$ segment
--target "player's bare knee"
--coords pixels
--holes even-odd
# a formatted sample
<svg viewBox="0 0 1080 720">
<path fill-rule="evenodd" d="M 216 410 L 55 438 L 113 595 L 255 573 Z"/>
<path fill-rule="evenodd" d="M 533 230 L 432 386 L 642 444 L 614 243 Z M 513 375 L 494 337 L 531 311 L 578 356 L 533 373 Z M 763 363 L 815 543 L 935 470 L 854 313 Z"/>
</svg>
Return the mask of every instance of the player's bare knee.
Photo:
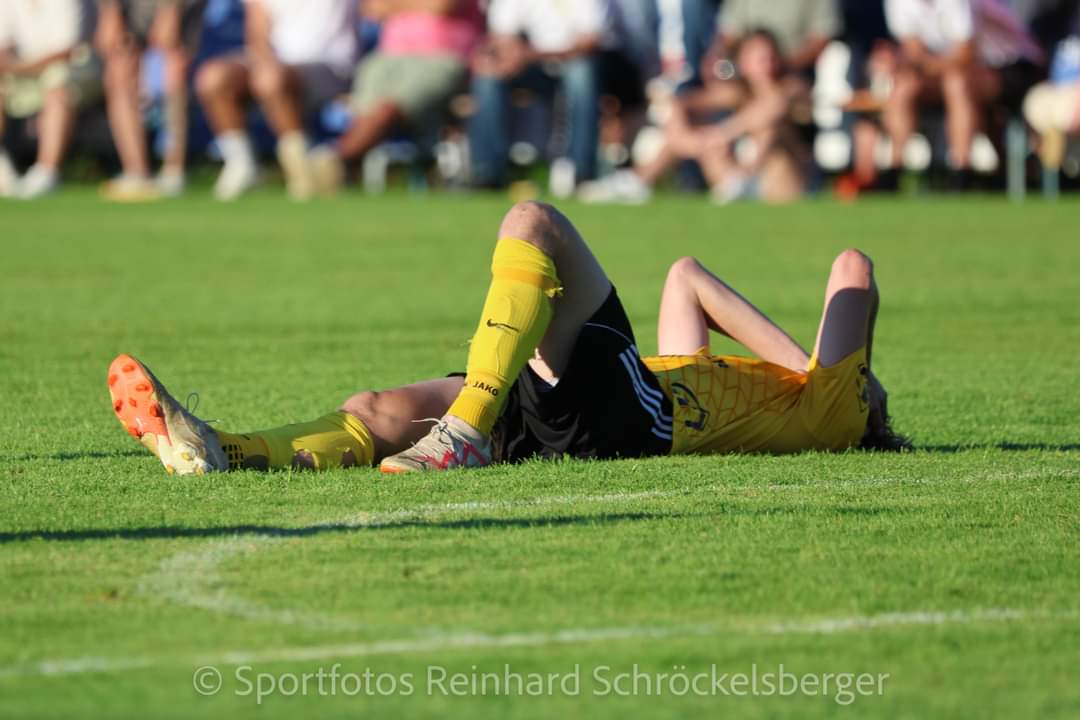
<svg viewBox="0 0 1080 720">
<path fill-rule="evenodd" d="M 845 286 L 869 289 L 873 282 L 873 264 L 869 256 L 854 248 L 842 251 L 833 262 L 832 275 L 835 280 L 842 282 Z"/>
<path fill-rule="evenodd" d="M 500 228 L 499 237 L 519 239 L 534 245 L 549 255 L 553 255 L 559 243 L 559 212 L 553 207 L 545 203 L 534 201 L 518 202 L 507 212 Z"/>
<path fill-rule="evenodd" d="M 359 419 L 367 425 L 370 425 L 373 418 L 377 415 L 380 398 L 380 393 L 375 391 L 365 391 L 356 394 L 347 399 L 340 408 L 341 411 L 348 413 Z"/>
<path fill-rule="evenodd" d="M 684 256 L 673 262 L 668 271 L 667 280 L 669 284 L 674 283 L 683 284 L 702 270 L 702 265 L 697 259 L 691 256 Z"/>
</svg>

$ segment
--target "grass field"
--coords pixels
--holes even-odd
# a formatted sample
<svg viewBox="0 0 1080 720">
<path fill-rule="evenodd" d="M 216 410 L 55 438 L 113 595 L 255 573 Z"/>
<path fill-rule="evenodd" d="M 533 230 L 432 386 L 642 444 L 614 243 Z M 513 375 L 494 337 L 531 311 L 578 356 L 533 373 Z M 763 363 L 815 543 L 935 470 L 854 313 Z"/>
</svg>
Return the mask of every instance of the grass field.
<svg viewBox="0 0 1080 720">
<path fill-rule="evenodd" d="M 172 478 L 114 421 L 105 387 L 106 364 L 122 350 L 143 358 L 178 396 L 200 392 L 199 414 L 237 431 L 319 416 L 357 389 L 390 386 L 459 369 L 487 281 L 487 263 L 504 198 L 356 197 L 295 207 L 268 193 L 227 208 L 202 198 L 138 207 L 102 206 L 90 192 L 71 191 L 41 204 L 0 206 L 0 717 L 299 717 L 320 716 L 593 718 L 716 716 L 759 717 L 1080 717 L 1080 393 L 1080 252 L 1076 201 L 1016 207 L 995 198 L 717 209 L 699 200 L 673 199 L 634 209 L 567 206 L 621 291 L 644 353 L 655 350 L 655 308 L 666 265 L 684 253 L 698 256 L 808 344 L 813 339 L 829 260 L 851 244 L 875 256 L 884 300 L 874 358 L 900 429 L 916 437 L 917 453 L 655 459 L 644 461 L 539 463 L 430 477 L 382 477 L 372 470 Z M 604 695 L 604 682 L 635 667 L 642 673 L 754 673 L 887 673 L 882 692 L 848 699 L 835 691 L 745 696 L 687 693 Z M 450 696 L 438 673 L 506 673 L 581 673 L 577 693 Z M 205 697 L 193 688 L 193 671 L 209 664 L 222 674 L 221 691 Z M 330 695 L 330 673 L 353 674 Z M 271 679 L 279 691 L 257 702 Z"/>
</svg>

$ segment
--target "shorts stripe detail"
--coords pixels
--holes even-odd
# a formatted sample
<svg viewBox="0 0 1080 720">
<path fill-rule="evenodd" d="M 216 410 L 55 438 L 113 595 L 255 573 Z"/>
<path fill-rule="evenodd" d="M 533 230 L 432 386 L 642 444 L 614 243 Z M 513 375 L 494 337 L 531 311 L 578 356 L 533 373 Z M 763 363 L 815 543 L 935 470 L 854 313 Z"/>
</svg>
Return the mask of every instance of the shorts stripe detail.
<svg viewBox="0 0 1080 720">
<path fill-rule="evenodd" d="M 634 373 L 634 366 L 637 356 L 632 347 L 618 355 L 626 370 L 642 408 L 653 417 L 654 423 L 651 432 L 659 438 L 666 440 L 672 439 L 672 431 L 671 418 L 663 414 L 661 407 L 655 398 L 646 393 L 638 374 Z"/>
<path fill-rule="evenodd" d="M 623 338 L 629 346 L 634 347 L 634 343 L 633 340 L 620 331 L 610 326 L 598 323 L 586 322 L 583 326 L 605 329 Z"/>
<path fill-rule="evenodd" d="M 646 393 L 654 397 L 659 404 L 658 409 L 662 410 L 664 398 L 663 394 L 657 389 L 650 386 L 642 375 L 640 362 L 631 362 L 630 366 L 632 371 L 635 375 Z M 640 360 L 640 354 L 637 348 L 632 345 L 629 350 L 633 355 L 628 359 L 635 360 Z M 670 420 L 670 416 L 663 415 L 666 417 Z"/>
<path fill-rule="evenodd" d="M 663 430 L 671 430 L 671 418 L 663 414 L 662 407 L 658 401 L 654 398 L 645 393 L 645 389 L 638 377 L 633 371 L 634 361 L 624 355 L 620 355 L 620 359 L 627 371 L 639 400 L 642 405 L 653 417 L 658 427 Z"/>
</svg>

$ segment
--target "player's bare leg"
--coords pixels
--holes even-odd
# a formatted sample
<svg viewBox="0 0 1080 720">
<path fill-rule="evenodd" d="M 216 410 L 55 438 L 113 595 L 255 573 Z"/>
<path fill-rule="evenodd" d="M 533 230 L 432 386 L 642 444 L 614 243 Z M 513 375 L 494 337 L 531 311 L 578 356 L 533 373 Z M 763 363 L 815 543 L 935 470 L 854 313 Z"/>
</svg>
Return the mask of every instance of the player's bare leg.
<svg viewBox="0 0 1080 720">
<path fill-rule="evenodd" d="M 709 330 L 725 334 L 741 344 L 763 360 L 797 371 L 806 371 L 810 356 L 794 339 L 747 299 L 692 257 L 683 257 L 670 267 L 661 298 L 658 329 L 658 346 L 660 355 L 690 355 L 709 348 Z"/>
<path fill-rule="evenodd" d="M 426 381 L 384 391 L 363 391 L 352 396 L 342 405 L 341 410 L 355 416 L 367 426 L 374 442 L 374 458 L 376 462 L 410 447 L 430 431 L 430 425 L 425 419 L 442 418 L 462 388 L 462 378 L 451 377 Z"/>
<path fill-rule="evenodd" d="M 820 367 L 832 367 L 864 347 L 867 370 L 867 399 L 870 410 L 863 447 L 893 450 L 911 448 L 910 440 L 891 431 L 887 404 L 888 394 L 871 369 L 874 333 L 880 301 L 880 296 L 871 259 L 858 250 L 850 249 L 841 253 L 834 261 L 826 288 L 825 305 L 815 345 L 815 354 Z"/>
<path fill-rule="evenodd" d="M 512 385 L 527 364 L 539 378 L 550 383 L 557 382 L 568 363 L 582 326 L 605 302 L 613 287 L 594 256 L 570 221 L 550 205 L 528 202 L 515 205 L 502 221 L 492 266 L 493 280 L 471 348 L 465 385 L 442 421 L 412 449 L 385 459 L 380 466 L 384 472 L 403 472 L 487 465 L 490 461 L 490 432 Z"/>
</svg>

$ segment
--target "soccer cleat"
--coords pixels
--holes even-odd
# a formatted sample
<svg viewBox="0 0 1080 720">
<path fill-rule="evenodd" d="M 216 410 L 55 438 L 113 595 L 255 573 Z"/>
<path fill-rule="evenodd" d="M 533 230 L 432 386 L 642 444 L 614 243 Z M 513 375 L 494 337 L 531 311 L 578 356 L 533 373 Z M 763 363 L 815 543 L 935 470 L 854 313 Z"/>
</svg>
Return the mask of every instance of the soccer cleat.
<svg viewBox="0 0 1080 720">
<path fill-rule="evenodd" d="M 619 170 L 604 178 L 584 183 L 580 187 L 578 191 L 578 198 L 585 203 L 596 204 L 618 203 L 631 205 L 647 203 L 652 197 L 652 188 L 646 183 L 633 170 Z"/>
<path fill-rule="evenodd" d="M 115 358 L 109 367 L 108 382 L 114 412 L 126 430 L 159 458 L 168 473 L 184 475 L 228 470 L 229 465 L 216 434 L 207 424 L 193 415 L 176 401 L 148 368 L 130 355 L 123 354 Z"/>
<path fill-rule="evenodd" d="M 380 472 L 394 474 L 411 472 L 438 471 L 458 468 L 483 467 L 491 463 L 490 441 L 481 437 L 463 421 L 453 416 L 449 416 L 437 422 L 430 432 L 412 447 L 395 455 L 383 459 L 380 465 Z"/>
</svg>

